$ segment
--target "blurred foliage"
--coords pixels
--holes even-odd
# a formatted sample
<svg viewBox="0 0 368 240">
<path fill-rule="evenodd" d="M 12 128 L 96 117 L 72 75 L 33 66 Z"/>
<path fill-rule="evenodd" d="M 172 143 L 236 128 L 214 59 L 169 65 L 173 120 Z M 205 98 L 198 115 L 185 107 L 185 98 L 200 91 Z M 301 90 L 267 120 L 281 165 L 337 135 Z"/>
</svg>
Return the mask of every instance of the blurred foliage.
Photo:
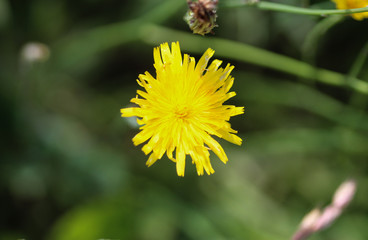
<svg viewBox="0 0 368 240">
<path fill-rule="evenodd" d="M 128 120 L 120 118 L 120 109 L 128 104 L 137 89 L 136 77 L 147 70 L 153 73 L 152 47 L 157 45 L 154 34 L 143 24 L 155 24 L 180 31 L 181 35 L 174 35 L 186 51 L 197 57 L 210 46 L 196 45 L 198 36 L 191 35 L 182 18 L 186 10 L 185 0 L 152 0 L 124 1 L 108 0 L 52 1 L 42 0 L 18 1 L 0 0 L 0 108 L 1 112 L 0 211 L 0 239 L 49 239 L 58 240 L 105 239 L 288 239 L 296 229 L 303 216 L 315 206 L 328 204 L 336 187 L 349 176 L 358 180 L 358 191 L 353 203 L 334 225 L 310 239 L 367 239 L 368 151 L 367 144 L 368 134 L 367 96 L 349 89 L 320 83 L 247 62 L 220 51 L 225 57 L 224 61 L 235 65 L 234 76 L 236 81 L 233 88 L 238 94 L 230 103 L 246 107 L 245 115 L 232 119 L 232 124 L 245 141 L 241 148 L 221 141 L 231 161 L 225 166 L 212 154 L 212 160 L 216 174 L 198 178 L 193 167 L 188 161 L 185 178 L 177 178 L 174 164 L 165 157 L 150 168 L 145 167 L 146 156 L 130 140 L 138 131 Z M 218 27 L 213 35 L 203 37 L 207 43 L 220 38 L 254 46 L 340 73 L 348 74 L 368 40 L 368 20 L 356 21 L 346 17 L 329 25 L 320 36 L 311 39 L 311 33 L 326 18 L 264 11 L 244 7 L 218 10 Z M 40 61 L 28 59 L 23 50 L 30 42 L 41 42 L 48 47 L 51 56 L 41 55 Z M 330 1 L 287 0 L 286 4 L 324 8 L 335 8 Z M 368 81 L 368 65 L 362 56 L 361 70 L 356 77 Z M 169 41 L 171 36 L 159 36 Z M 235 44 L 232 52 L 238 51 Z"/>
</svg>

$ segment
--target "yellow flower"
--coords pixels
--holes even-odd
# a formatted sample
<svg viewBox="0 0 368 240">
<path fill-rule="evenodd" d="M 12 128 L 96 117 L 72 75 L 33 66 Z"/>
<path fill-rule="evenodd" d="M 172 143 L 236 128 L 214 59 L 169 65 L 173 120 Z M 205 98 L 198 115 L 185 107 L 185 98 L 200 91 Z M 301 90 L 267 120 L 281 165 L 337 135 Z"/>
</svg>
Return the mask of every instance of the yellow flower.
<svg viewBox="0 0 368 240">
<path fill-rule="evenodd" d="M 182 56 L 178 42 L 171 44 L 171 52 L 167 42 L 154 49 L 154 66 L 156 70 L 156 79 L 148 72 L 139 75 L 138 83 L 145 91 L 137 90 L 137 96 L 130 101 L 140 106 L 121 109 L 122 117 L 138 117 L 137 121 L 141 130 L 133 139 L 134 146 L 148 141 L 141 149 L 146 155 L 151 153 L 146 163 L 149 167 L 164 156 L 165 151 L 169 159 L 175 162 L 178 176 L 184 176 L 186 155 L 190 155 L 193 163 L 196 167 L 198 175 L 203 175 L 204 169 L 208 175 L 214 173 L 209 157 L 209 150 L 212 150 L 225 164 L 228 159 L 222 147 L 211 135 L 217 136 L 240 146 L 243 140 L 234 134 L 238 132 L 233 130 L 229 122 L 230 117 L 244 113 L 244 108 L 230 105 L 222 105 L 225 101 L 236 95 L 235 92 L 228 92 L 233 84 L 234 78 L 229 75 L 234 67 L 229 64 L 224 69 L 219 67 L 223 62 L 215 59 L 207 69 L 208 60 L 214 55 L 214 50 L 209 49 L 205 52 L 196 65 L 194 58 L 186 54 Z M 175 158 L 172 156 L 175 150 Z"/>
<path fill-rule="evenodd" d="M 336 7 L 339 9 L 350 9 L 359 8 L 368 7 L 368 0 L 331 0 L 336 3 Z M 364 18 L 368 18 L 368 12 L 363 12 L 361 13 L 357 13 L 351 14 L 354 19 L 359 20 L 363 20 Z"/>
</svg>

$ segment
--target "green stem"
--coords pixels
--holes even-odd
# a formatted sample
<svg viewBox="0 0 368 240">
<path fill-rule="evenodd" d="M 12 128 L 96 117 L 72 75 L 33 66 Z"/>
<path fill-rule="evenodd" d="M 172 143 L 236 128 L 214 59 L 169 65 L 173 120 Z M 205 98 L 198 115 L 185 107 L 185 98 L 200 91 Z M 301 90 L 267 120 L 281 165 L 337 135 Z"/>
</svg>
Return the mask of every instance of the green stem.
<svg viewBox="0 0 368 240">
<path fill-rule="evenodd" d="M 341 14 L 346 15 L 354 13 L 368 12 L 368 7 L 351 9 L 335 10 L 336 9 L 331 10 L 327 9 L 311 9 L 305 8 L 286 5 L 284 4 L 268 2 L 264 2 L 262 1 L 254 3 L 250 3 L 245 1 L 225 1 L 219 6 L 226 7 L 234 7 L 253 6 L 259 9 L 291 13 L 297 14 L 312 15 L 326 16 L 327 15 L 336 15 Z"/>
<path fill-rule="evenodd" d="M 316 68 L 309 64 L 295 59 L 274 53 L 255 47 L 241 43 L 229 40 L 217 38 L 206 38 L 197 36 L 184 32 L 178 31 L 152 24 L 148 24 L 142 28 L 140 36 L 142 40 L 150 44 L 157 45 L 163 42 L 178 41 L 181 43 L 183 48 L 197 53 L 202 53 L 206 48 L 210 47 L 216 50 L 216 55 L 229 58 L 233 60 L 238 60 L 280 71 L 310 80 L 314 80 L 328 84 L 343 87 L 349 87 L 360 93 L 368 94 L 368 83 L 365 82 L 354 77 L 350 81 L 346 81 L 346 76 L 342 74 L 328 70 Z"/>
<path fill-rule="evenodd" d="M 360 52 L 358 56 L 354 62 L 349 72 L 348 76 L 349 78 L 353 78 L 357 77 L 363 66 L 365 61 L 366 61 L 368 54 L 368 41 Z"/>
<path fill-rule="evenodd" d="M 356 78 L 363 67 L 365 61 L 366 61 L 368 53 L 368 41 L 358 55 L 351 68 L 348 74 L 348 83 L 352 78 Z M 365 109 L 368 103 L 366 97 L 356 93 L 355 93 L 351 95 L 350 104 L 356 107 L 361 109 Z"/>
<path fill-rule="evenodd" d="M 332 27 L 338 23 L 343 19 L 342 16 L 332 16 L 328 18 L 326 18 L 318 22 L 308 34 L 306 37 L 302 47 L 302 55 L 304 60 L 309 63 L 313 64 L 315 60 L 315 57 L 318 46 L 318 42 L 319 42 L 322 36 L 324 36 L 327 31 Z"/>
</svg>

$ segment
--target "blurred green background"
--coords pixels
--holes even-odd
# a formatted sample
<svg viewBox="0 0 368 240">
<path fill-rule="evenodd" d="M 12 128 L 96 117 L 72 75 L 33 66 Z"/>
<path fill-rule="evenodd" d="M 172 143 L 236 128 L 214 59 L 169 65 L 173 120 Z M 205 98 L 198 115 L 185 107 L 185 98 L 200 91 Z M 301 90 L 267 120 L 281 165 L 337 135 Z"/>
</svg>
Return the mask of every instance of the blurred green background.
<svg viewBox="0 0 368 240">
<path fill-rule="evenodd" d="M 218 28 L 214 29 L 215 34 L 203 37 L 192 35 L 183 19 L 186 9 L 185 0 L 78 0 L 40 0 L 20 1 L 0 0 L 0 109 L 1 113 L 0 176 L 0 239 L 45 239 L 49 240 L 126 239 L 158 240 L 171 239 L 237 239 L 289 239 L 306 213 L 316 206 L 326 206 L 330 201 L 334 191 L 343 180 L 352 177 L 358 181 L 358 191 L 353 202 L 333 226 L 314 236 L 310 239 L 368 239 L 368 163 L 368 133 L 367 96 L 343 87 L 332 86 L 278 71 L 231 56 L 219 39 L 227 39 L 244 45 L 250 45 L 344 74 L 349 72 L 368 40 L 368 20 L 356 21 L 348 17 L 337 20 L 318 37 L 311 36 L 311 32 L 326 19 L 316 16 L 306 16 L 264 11 L 253 8 L 218 8 Z M 162 41 L 180 41 L 182 51 L 198 58 L 209 47 L 222 49 L 215 53 L 215 57 L 235 65 L 233 90 L 238 94 L 228 103 L 245 107 L 245 114 L 234 118 L 230 121 L 244 141 L 241 147 L 220 140 L 229 158 L 226 166 L 212 153 L 211 158 L 216 174 L 198 177 L 188 158 L 185 178 L 177 177 L 174 163 L 165 157 L 149 168 L 145 167 L 146 155 L 130 141 L 139 130 L 128 120 L 120 117 L 120 108 L 128 106 L 130 98 L 136 95 L 138 74 L 148 70 L 154 75 L 152 49 Z M 329 1 L 288 0 L 279 2 L 292 5 L 334 9 L 334 4 Z M 368 82 L 368 65 L 365 61 L 357 77 Z M 258 54 L 244 57 L 268 62 Z M 29 45 L 34 41 L 45 45 Z"/>
</svg>

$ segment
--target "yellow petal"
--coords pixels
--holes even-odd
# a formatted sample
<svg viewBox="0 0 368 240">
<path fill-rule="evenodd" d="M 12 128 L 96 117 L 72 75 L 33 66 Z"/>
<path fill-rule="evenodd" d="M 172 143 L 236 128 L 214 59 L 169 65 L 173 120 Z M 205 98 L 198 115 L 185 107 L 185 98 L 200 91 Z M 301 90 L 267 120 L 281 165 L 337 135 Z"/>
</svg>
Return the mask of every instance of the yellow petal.
<svg viewBox="0 0 368 240">
<path fill-rule="evenodd" d="M 177 163 L 176 164 L 177 172 L 178 176 L 184 176 L 185 170 L 185 154 L 182 148 L 177 148 L 176 151 L 176 159 Z"/>
</svg>

